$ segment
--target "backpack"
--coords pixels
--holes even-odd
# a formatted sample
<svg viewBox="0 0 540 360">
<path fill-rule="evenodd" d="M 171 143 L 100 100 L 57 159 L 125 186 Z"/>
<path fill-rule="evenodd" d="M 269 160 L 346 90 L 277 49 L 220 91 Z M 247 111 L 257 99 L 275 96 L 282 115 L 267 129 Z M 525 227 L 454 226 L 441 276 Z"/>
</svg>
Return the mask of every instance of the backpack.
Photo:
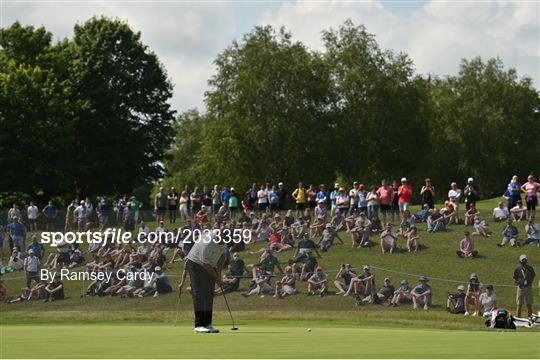
<svg viewBox="0 0 540 360">
<path fill-rule="evenodd" d="M 485 323 L 486 327 L 504 329 L 516 329 L 514 322 L 513 316 L 505 309 L 494 309 L 490 314 L 488 318 Z"/>
</svg>

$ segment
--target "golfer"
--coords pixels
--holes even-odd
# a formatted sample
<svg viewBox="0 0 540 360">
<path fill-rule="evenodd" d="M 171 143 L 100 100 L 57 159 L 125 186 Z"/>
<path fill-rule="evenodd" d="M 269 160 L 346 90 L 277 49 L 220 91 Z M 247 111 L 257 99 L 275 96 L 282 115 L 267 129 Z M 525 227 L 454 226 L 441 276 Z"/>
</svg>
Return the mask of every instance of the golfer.
<svg viewBox="0 0 540 360">
<path fill-rule="evenodd" d="M 190 277 L 191 287 L 191 293 L 194 305 L 195 321 L 195 326 L 194 331 L 197 333 L 217 333 L 220 331 L 212 326 L 212 318 L 214 291 L 215 284 L 221 285 L 221 271 L 225 257 L 224 255 L 225 247 L 220 237 L 219 230 L 214 229 L 211 234 L 206 237 L 202 237 L 199 242 L 195 242 L 186 258 L 186 270 Z M 180 288 L 184 284 L 180 283 Z"/>
<path fill-rule="evenodd" d="M 532 285 L 536 274 L 532 266 L 528 265 L 527 256 L 523 254 L 519 257 L 520 265 L 515 269 L 513 278 L 514 278 L 517 287 L 516 302 L 517 307 L 516 312 L 517 317 L 521 317 L 523 303 L 526 303 L 528 315 L 528 317 L 532 316 L 533 312 L 532 305 L 533 307 L 533 294 Z"/>
</svg>

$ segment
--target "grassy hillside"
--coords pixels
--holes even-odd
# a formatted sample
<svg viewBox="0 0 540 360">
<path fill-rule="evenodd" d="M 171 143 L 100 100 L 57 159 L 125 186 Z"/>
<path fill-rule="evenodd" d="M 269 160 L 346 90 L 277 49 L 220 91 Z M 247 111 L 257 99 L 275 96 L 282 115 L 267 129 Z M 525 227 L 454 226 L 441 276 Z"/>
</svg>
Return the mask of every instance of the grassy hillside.
<svg viewBox="0 0 540 360">
<path fill-rule="evenodd" d="M 540 247 L 528 246 L 524 248 L 496 247 L 501 238 L 502 224 L 489 222 L 494 236 L 488 239 L 475 237 L 476 246 L 482 257 L 471 260 L 460 259 L 455 254 L 465 229 L 464 225 L 452 225 L 444 233 L 428 234 L 423 223 L 419 225 L 421 240 L 428 248 L 417 253 L 382 255 L 379 246 L 364 249 L 351 248 L 349 234 L 340 233 L 346 244 L 337 244 L 326 253 L 322 253 L 319 262 L 328 272 L 332 280 L 341 263 L 348 262 L 357 268 L 366 263 L 374 268 L 378 287 L 384 277 L 390 277 L 395 286 L 402 279 L 408 279 L 412 286 L 417 283 L 417 275 L 424 274 L 430 276 L 434 294 L 433 301 L 436 306 L 426 312 L 422 310 L 413 311 L 408 304 L 393 309 L 386 306 L 368 305 L 356 308 L 353 298 L 331 295 L 322 298 L 305 295 L 306 283 L 297 282 L 301 294 L 281 300 L 274 299 L 269 296 L 244 298 L 240 296 L 240 292 L 228 295 L 231 306 L 240 322 L 244 319 L 301 319 L 326 320 L 330 322 L 372 324 L 387 324 L 389 320 L 395 326 L 408 326 L 413 323 L 417 326 L 464 329 L 479 329 L 482 323 L 480 319 L 445 313 L 446 293 L 454 292 L 459 283 L 466 284 L 470 273 L 475 271 L 484 284 L 494 284 L 499 304 L 513 311 L 515 307 L 515 289 L 513 285 L 512 274 L 521 253 L 528 254 L 530 263 L 540 272 Z M 170 322 L 174 319 L 177 300 L 177 292 L 155 298 L 133 299 L 109 298 L 81 298 L 80 293 L 89 284 L 75 281 L 65 281 L 67 300 L 50 303 L 37 301 L 8 305 L 2 303 L 0 311 L 3 323 L 96 321 L 114 320 L 135 321 Z M 4 275 L 10 295 L 17 296 L 20 288 L 25 284 L 24 275 L 19 272 Z M 191 317 L 191 299 L 184 293 L 180 304 L 182 321 L 189 321 Z M 483 218 L 490 219 L 492 210 L 498 200 L 480 201 L 479 208 Z M 177 262 L 165 271 L 171 276 L 175 289 L 179 279 L 181 263 Z M 227 316 L 223 300 L 219 297 L 216 301 L 217 318 L 225 320 Z M 248 264 L 256 263 L 257 256 L 244 252 L 242 256 Z M 288 251 L 279 254 L 280 262 L 285 263 L 292 254 Z M 248 286 L 248 280 L 243 280 L 240 286 L 244 289 Z M 523 235 L 525 222 L 517 225 Z M 261 244 L 250 245 L 250 250 L 260 248 Z M 540 302 L 539 291 L 535 288 L 535 295 Z M 404 240 L 400 237 L 399 244 L 404 247 Z M 371 238 L 378 243 L 378 236 Z"/>
</svg>

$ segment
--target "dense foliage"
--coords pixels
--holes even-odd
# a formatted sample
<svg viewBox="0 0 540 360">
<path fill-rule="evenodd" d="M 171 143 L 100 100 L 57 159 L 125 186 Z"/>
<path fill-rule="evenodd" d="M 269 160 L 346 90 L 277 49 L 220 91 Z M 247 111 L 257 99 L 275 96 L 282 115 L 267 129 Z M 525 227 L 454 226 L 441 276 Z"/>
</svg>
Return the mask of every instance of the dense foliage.
<svg viewBox="0 0 540 360">
<path fill-rule="evenodd" d="M 0 167 L 3 171 L 0 177 L 0 189 L 21 192 L 38 197 L 109 194 L 131 191 L 136 187 L 147 186 L 162 175 L 161 161 L 165 150 L 172 140 L 171 124 L 175 118 L 168 101 L 172 95 L 172 88 L 158 59 L 140 40 L 140 34 L 132 31 L 126 23 L 104 18 L 94 18 L 75 26 L 74 37 L 52 44 L 52 35 L 43 28 L 23 27 L 18 22 L 0 31 Z"/>
<path fill-rule="evenodd" d="M 537 165 L 540 158 L 540 144 L 537 140 L 540 127 L 540 97 L 530 78 L 518 78 L 515 69 L 506 70 L 498 58 L 484 62 L 479 58 L 462 61 L 458 75 L 443 77 L 422 77 L 415 72 L 413 61 L 405 54 L 382 50 L 365 28 L 347 21 L 337 29 L 322 32 L 324 51 L 311 51 L 301 43 L 292 41 L 290 33 L 270 27 L 258 27 L 220 53 L 215 60 L 216 73 L 210 80 L 206 98 L 207 112 L 203 114 L 192 110 L 181 115 L 175 125 L 176 137 L 166 165 L 168 176 L 165 180 L 166 185 L 229 184 L 242 188 L 263 180 L 283 181 L 291 186 L 300 180 L 309 183 L 331 183 L 337 179 L 348 182 L 357 179 L 367 183 L 377 183 L 384 177 L 391 179 L 406 176 L 417 186 L 426 176 L 434 179 L 435 184 L 445 188 L 454 180 L 462 184 L 468 176 L 474 176 L 485 195 L 502 193 L 509 178 L 515 173 L 523 177 Z"/>
</svg>

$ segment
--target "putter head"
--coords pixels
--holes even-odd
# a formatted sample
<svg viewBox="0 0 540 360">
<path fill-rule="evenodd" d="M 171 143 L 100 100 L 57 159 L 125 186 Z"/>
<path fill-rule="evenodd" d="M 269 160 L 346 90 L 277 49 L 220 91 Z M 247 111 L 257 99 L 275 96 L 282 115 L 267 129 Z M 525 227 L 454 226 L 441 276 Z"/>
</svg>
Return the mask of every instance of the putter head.
<svg viewBox="0 0 540 360">
<path fill-rule="evenodd" d="M 232 326 L 231 330 L 235 331 L 239 329 L 237 327 L 233 327 Z"/>
</svg>

